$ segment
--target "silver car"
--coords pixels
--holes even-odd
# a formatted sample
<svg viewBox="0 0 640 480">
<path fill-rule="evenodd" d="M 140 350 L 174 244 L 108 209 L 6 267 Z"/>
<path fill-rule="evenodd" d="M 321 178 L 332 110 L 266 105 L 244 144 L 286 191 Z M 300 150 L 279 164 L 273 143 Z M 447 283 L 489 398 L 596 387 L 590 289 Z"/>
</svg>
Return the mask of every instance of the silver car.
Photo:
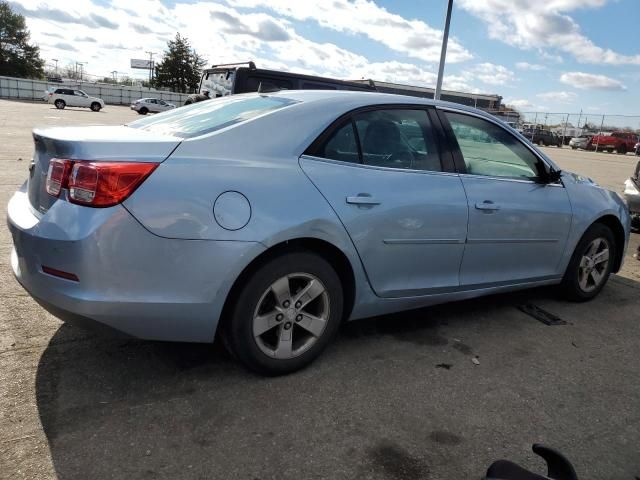
<svg viewBox="0 0 640 480">
<path fill-rule="evenodd" d="M 157 113 L 162 112 L 176 108 L 176 105 L 165 101 L 161 99 L 153 98 L 145 98 L 137 100 L 131 104 L 131 109 L 137 111 L 140 115 L 145 115 L 148 113 Z"/>
<path fill-rule="evenodd" d="M 404 96 L 344 91 L 290 91 L 239 95 L 202 102 L 124 125 L 34 129 L 35 152 L 27 183 L 10 199 L 7 218 L 14 242 L 11 263 L 16 278 L 37 301 L 63 320 L 98 323 L 144 339 L 210 343 L 218 333 L 246 366 L 264 374 L 283 374 L 306 366 L 327 346 L 343 320 L 362 318 L 451 301 L 542 285 L 558 285 L 568 298 L 579 301 L 592 299 L 621 265 L 629 234 L 629 215 L 621 197 L 578 175 L 562 171 L 523 137 L 489 115 L 469 107 Z"/>
<path fill-rule="evenodd" d="M 573 149 L 587 149 L 591 141 L 592 135 L 584 135 L 579 135 L 581 136 L 571 138 L 569 142 L 569 146 Z"/>
</svg>

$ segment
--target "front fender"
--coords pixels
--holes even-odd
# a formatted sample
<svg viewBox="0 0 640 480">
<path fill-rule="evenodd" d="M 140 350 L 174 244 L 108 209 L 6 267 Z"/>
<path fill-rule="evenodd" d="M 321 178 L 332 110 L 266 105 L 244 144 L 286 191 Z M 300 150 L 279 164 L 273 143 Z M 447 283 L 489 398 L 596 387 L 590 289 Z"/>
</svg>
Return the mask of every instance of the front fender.
<svg viewBox="0 0 640 480">
<path fill-rule="evenodd" d="M 630 218 L 626 204 L 617 193 L 604 189 L 588 178 L 576 174 L 564 172 L 562 179 L 563 183 L 567 189 L 573 212 L 572 223 L 567 243 L 567 247 L 563 256 L 560 267 L 561 272 L 565 270 L 578 243 L 588 228 L 596 222 L 605 218 L 613 217 L 618 221 L 624 233 L 624 247 L 620 253 L 623 260 L 628 243 L 630 232 Z"/>
</svg>

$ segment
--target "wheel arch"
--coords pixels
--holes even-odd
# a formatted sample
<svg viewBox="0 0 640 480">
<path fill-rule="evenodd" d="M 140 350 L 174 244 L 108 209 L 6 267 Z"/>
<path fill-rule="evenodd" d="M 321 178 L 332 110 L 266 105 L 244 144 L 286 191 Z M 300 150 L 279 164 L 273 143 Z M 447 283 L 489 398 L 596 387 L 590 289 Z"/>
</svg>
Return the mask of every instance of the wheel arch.
<svg viewBox="0 0 640 480">
<path fill-rule="evenodd" d="M 614 272 L 618 272 L 621 267 L 624 253 L 625 239 L 625 230 L 620 220 L 614 215 L 608 214 L 603 216 L 602 216 L 593 222 L 592 225 L 597 224 L 601 224 L 609 228 L 613 233 L 616 244 L 616 255 L 612 270 Z"/>
<path fill-rule="evenodd" d="M 283 241 L 270 247 L 252 260 L 242 271 L 233 283 L 226 297 L 221 313 L 219 327 L 223 327 L 230 317 L 231 312 L 242 287 L 250 276 L 265 263 L 278 256 L 291 252 L 304 251 L 315 253 L 329 262 L 336 271 L 341 281 L 344 298 L 343 320 L 349 317 L 355 304 L 356 284 L 355 273 L 350 261 L 343 251 L 333 244 L 325 240 L 309 237 L 302 237 Z"/>
</svg>

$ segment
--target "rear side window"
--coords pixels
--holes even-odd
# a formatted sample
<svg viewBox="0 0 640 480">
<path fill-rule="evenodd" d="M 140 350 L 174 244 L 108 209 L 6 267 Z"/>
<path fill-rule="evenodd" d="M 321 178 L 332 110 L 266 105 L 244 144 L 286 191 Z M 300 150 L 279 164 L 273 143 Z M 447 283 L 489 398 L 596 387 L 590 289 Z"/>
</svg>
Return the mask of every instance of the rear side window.
<svg viewBox="0 0 640 480">
<path fill-rule="evenodd" d="M 184 107 L 173 109 L 153 117 L 146 118 L 132 122 L 128 126 L 158 133 L 187 138 L 203 135 L 291 105 L 298 102 L 292 99 L 270 96 L 235 97 L 231 96 L 197 103 Z"/>
<path fill-rule="evenodd" d="M 338 128 L 332 136 L 321 146 L 317 156 L 329 159 L 353 163 L 359 163 L 359 152 L 352 121 L 348 120 L 342 127 Z"/>
<path fill-rule="evenodd" d="M 400 109 L 381 109 L 356 114 L 345 124 L 335 130 L 313 155 L 324 158 L 381 167 L 401 169 L 442 171 L 440 159 L 426 110 Z"/>
</svg>

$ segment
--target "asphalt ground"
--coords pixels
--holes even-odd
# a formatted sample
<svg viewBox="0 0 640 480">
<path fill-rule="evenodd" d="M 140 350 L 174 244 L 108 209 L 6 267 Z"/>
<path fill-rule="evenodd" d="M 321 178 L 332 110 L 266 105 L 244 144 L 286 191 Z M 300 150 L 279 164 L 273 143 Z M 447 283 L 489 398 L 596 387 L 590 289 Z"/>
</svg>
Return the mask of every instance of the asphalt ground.
<svg viewBox="0 0 640 480">
<path fill-rule="evenodd" d="M 0 228 L 0 479 L 135 479 L 477 479 L 494 459 L 508 458 L 543 472 L 543 463 L 529 451 L 533 442 L 542 442 L 560 449 L 573 461 L 581 479 L 637 479 L 640 475 L 640 368 L 638 324 L 640 320 L 640 262 L 631 257 L 640 235 L 633 234 L 624 269 L 612 278 L 597 300 L 577 305 L 557 299 L 553 288 L 531 290 L 445 305 L 345 324 L 338 338 L 316 363 L 305 370 L 283 378 L 262 378 L 246 372 L 217 345 L 172 344 L 106 337 L 63 324 L 36 304 L 14 280 L 9 264 L 11 241 L 7 228 Z M 47 104 L 0 101 L 0 213 L 6 216 L 6 205 L 13 191 L 25 180 L 32 149 L 31 130 L 36 125 L 119 124 L 139 117 L 128 108 L 109 106 L 99 113 L 78 109 L 56 110 Z M 618 192 L 634 167 L 636 157 L 552 148 L 543 149 L 563 168 L 581 173 Z M 516 308 L 528 301 L 558 316 L 565 324 L 548 326 Z"/>
</svg>

